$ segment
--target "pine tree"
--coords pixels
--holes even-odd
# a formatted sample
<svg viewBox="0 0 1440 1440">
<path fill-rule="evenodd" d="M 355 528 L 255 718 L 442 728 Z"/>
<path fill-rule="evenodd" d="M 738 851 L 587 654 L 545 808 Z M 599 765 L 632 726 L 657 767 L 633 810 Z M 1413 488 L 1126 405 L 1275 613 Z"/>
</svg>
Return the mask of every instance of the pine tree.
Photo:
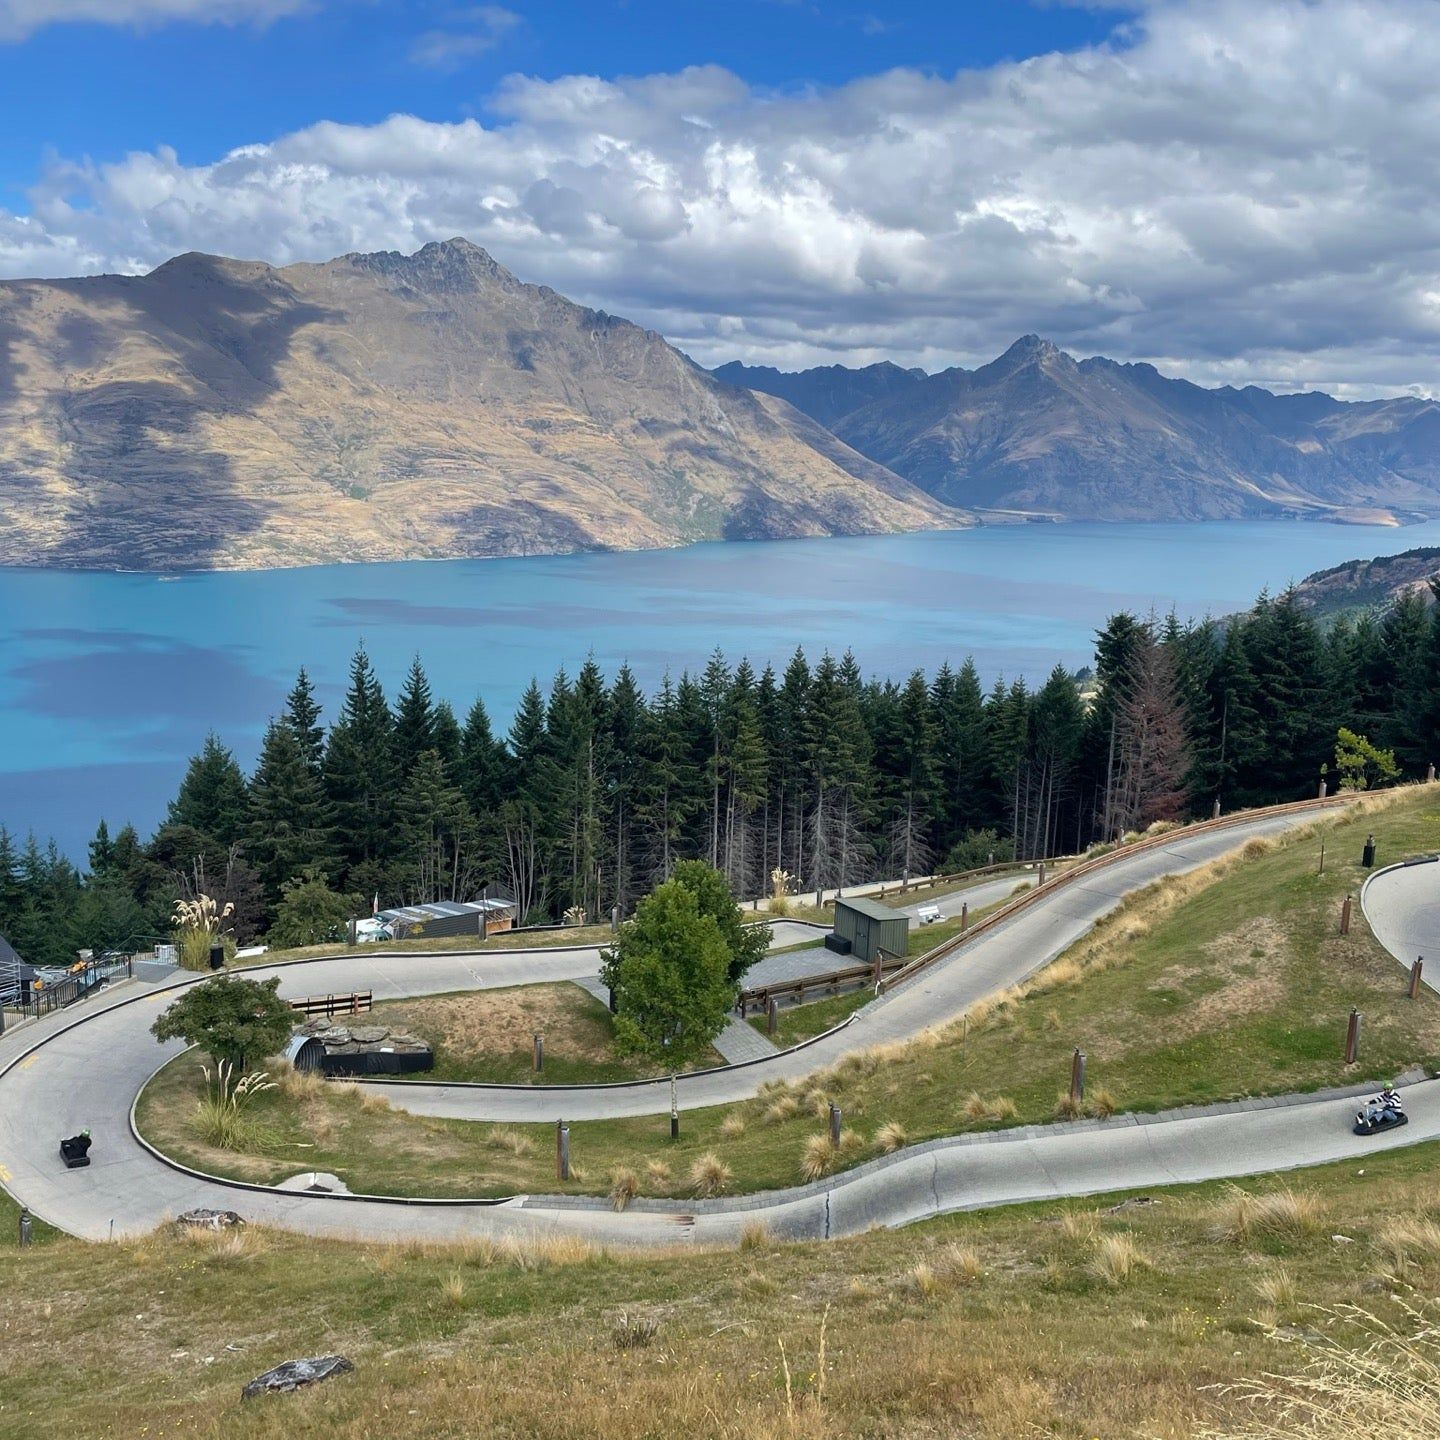
<svg viewBox="0 0 1440 1440">
<path fill-rule="evenodd" d="M 341 862 L 341 887 L 366 895 L 390 889 L 389 865 L 393 850 L 393 809 L 396 790 L 392 718 L 382 689 L 362 646 L 351 661 L 349 688 L 339 716 L 331 731 L 325 755 L 324 789 L 332 807 Z"/>
<path fill-rule="evenodd" d="M 461 899 L 469 892 L 474 875 L 473 824 L 461 790 L 450 781 L 439 753 L 433 750 L 422 751 L 399 795 L 396 807 L 399 863 L 404 894 L 412 904 Z"/>
<path fill-rule="evenodd" d="M 609 831 L 609 848 L 612 859 L 614 903 L 624 916 L 629 913 L 636 888 L 636 833 L 644 792 L 641 752 L 647 721 L 645 700 L 628 665 L 622 665 L 610 693 L 607 720 L 607 767 L 605 775 L 605 794 Z"/>
<path fill-rule="evenodd" d="M 287 698 L 286 716 L 301 746 L 306 762 L 318 777 L 322 772 L 325 740 L 323 727 L 320 723 L 322 712 L 306 669 L 302 667 L 298 672 L 296 681 Z"/>
<path fill-rule="evenodd" d="M 247 857 L 261 880 L 269 908 L 279 904 L 285 885 L 307 869 L 330 871 L 336 862 L 330 808 L 319 778 L 310 765 L 306 744 L 287 715 L 270 722 L 250 789 L 250 810 L 246 846 Z"/>
<path fill-rule="evenodd" d="M 179 790 L 168 810 L 168 823 L 187 826 L 225 846 L 236 843 L 245 829 L 248 804 L 246 781 L 230 750 L 224 747 L 213 732 L 207 736 L 200 754 L 191 759 Z"/>
<path fill-rule="evenodd" d="M 1115 723 L 1116 743 L 1110 818 L 1117 830 L 1142 830 L 1156 821 L 1176 821 L 1183 816 L 1188 800 L 1187 783 L 1191 765 L 1184 707 L 1177 682 L 1173 653 L 1147 632 L 1132 654 L 1124 677 L 1117 689 L 1121 700 Z"/>
<path fill-rule="evenodd" d="M 397 698 L 394 710 L 393 742 L 394 764 L 397 783 L 403 786 L 410 776 L 423 752 L 436 749 L 435 714 L 429 682 L 418 655 L 413 660 Z"/>
</svg>

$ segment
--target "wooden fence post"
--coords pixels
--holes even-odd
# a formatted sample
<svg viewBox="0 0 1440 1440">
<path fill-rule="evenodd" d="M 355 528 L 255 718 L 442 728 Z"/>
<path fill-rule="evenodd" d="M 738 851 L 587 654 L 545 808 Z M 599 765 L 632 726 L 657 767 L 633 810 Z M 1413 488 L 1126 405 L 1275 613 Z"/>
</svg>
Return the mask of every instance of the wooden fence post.
<svg viewBox="0 0 1440 1440">
<path fill-rule="evenodd" d="M 1423 957 L 1417 957 L 1411 968 L 1408 992 L 1408 998 L 1413 1000 L 1418 998 L 1423 968 Z"/>
<path fill-rule="evenodd" d="M 1340 932 L 1341 936 L 1347 936 L 1350 932 L 1353 901 L 1351 896 L 1347 895 L 1342 906 L 1340 922 Z"/>
<path fill-rule="evenodd" d="M 1362 1017 L 1357 1009 L 1352 1008 L 1348 1020 L 1345 1050 L 1345 1064 L 1357 1063 Z"/>
</svg>

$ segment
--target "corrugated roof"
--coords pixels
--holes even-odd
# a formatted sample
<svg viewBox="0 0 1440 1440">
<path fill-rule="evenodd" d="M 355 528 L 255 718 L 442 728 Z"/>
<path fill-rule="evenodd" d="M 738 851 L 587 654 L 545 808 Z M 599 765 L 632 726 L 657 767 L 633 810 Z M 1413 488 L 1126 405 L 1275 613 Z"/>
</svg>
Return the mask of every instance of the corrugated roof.
<svg viewBox="0 0 1440 1440">
<path fill-rule="evenodd" d="M 891 920 L 900 919 L 908 922 L 910 917 L 902 912 L 875 901 L 859 897 L 853 898 L 845 897 L 836 901 L 837 910 L 842 906 L 876 920 Z"/>
</svg>

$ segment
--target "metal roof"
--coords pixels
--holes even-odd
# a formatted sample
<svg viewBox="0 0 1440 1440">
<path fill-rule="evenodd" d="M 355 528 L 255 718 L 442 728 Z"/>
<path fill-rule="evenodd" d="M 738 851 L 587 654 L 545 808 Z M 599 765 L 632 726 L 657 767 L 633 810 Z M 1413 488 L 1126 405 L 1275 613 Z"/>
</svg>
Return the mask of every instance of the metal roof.
<svg viewBox="0 0 1440 1440">
<path fill-rule="evenodd" d="M 385 920 L 399 919 L 412 922 L 469 915 L 478 915 L 482 913 L 511 910 L 515 908 L 514 902 L 501 899 L 491 899 L 471 902 L 435 902 L 405 907 L 398 907 L 379 911 L 374 918 Z"/>
<path fill-rule="evenodd" d="M 843 897 L 836 900 L 836 908 L 844 907 L 875 920 L 904 920 L 908 922 L 910 918 L 907 914 L 875 901 L 859 897 L 853 898 Z"/>
</svg>

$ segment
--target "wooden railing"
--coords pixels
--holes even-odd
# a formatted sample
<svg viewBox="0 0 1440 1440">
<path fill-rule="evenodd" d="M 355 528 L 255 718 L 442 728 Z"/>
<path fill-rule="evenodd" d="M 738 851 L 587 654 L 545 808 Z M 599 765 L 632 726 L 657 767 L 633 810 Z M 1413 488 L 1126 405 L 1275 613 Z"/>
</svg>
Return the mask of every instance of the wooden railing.
<svg viewBox="0 0 1440 1440">
<path fill-rule="evenodd" d="M 752 1008 L 764 1012 L 772 999 L 777 1001 L 790 999 L 803 1004 L 806 993 L 824 990 L 837 991 L 842 985 L 858 983 L 880 984 L 886 975 L 896 972 L 909 963 L 906 958 L 882 952 L 879 959 L 872 963 L 861 963 L 819 974 L 814 974 L 789 981 L 783 981 L 742 991 L 736 1004 L 740 1017 L 744 1019 Z"/>
<path fill-rule="evenodd" d="M 357 1014 L 370 1011 L 373 1005 L 373 991 L 357 992 L 347 994 L 331 995 L 293 999 L 288 1002 L 291 1009 L 308 1017 L 321 1016 L 332 1017 L 342 1014 Z"/>
<path fill-rule="evenodd" d="M 1102 870 L 1135 853 L 1160 848 L 1195 835 L 1218 831 L 1263 819 L 1332 808 L 1344 802 L 1346 797 L 1332 796 L 1327 798 L 1301 801 L 1237 812 L 1233 815 L 1197 822 L 1123 844 L 1103 855 L 1076 863 L 1033 887 L 958 934 L 948 938 L 879 981 L 876 992 L 882 994 L 923 971 L 1037 903 L 1040 897 L 1097 871 Z"/>
</svg>

